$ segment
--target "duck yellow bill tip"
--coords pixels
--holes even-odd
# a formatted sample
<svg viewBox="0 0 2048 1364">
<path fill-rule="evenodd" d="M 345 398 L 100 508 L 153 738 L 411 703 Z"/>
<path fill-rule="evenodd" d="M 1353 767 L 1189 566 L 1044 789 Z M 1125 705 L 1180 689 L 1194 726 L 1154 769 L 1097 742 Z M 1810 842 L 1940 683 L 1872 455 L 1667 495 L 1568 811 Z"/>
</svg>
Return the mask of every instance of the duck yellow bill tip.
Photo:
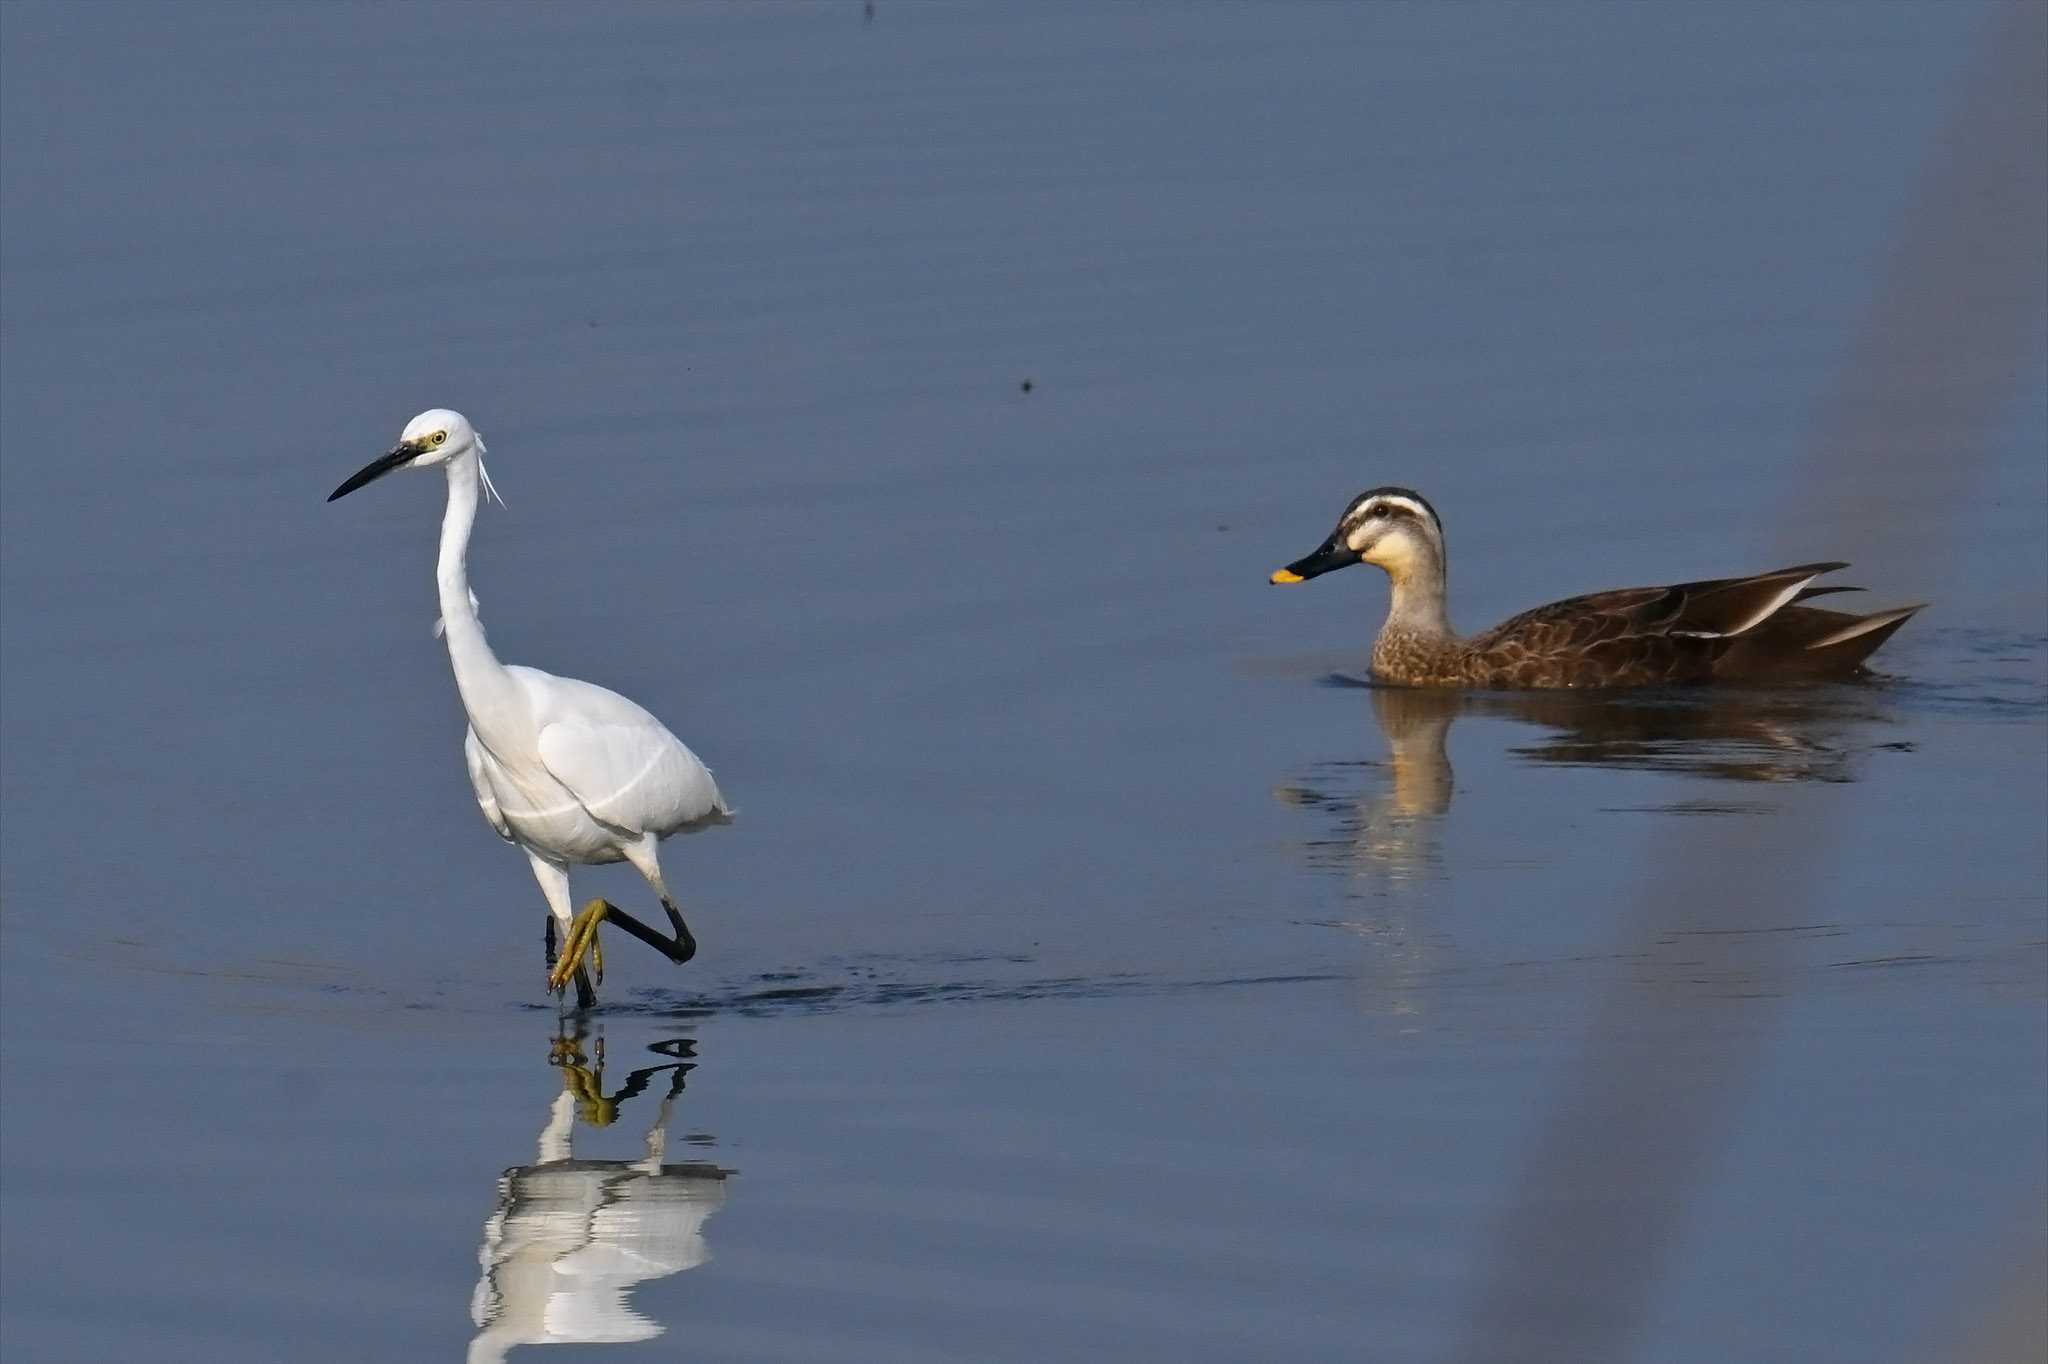
<svg viewBox="0 0 2048 1364">
<path fill-rule="evenodd" d="M 1305 581 L 1304 577 L 1285 568 L 1274 570 L 1269 579 L 1270 584 L 1279 585 L 1299 583 Z"/>
</svg>

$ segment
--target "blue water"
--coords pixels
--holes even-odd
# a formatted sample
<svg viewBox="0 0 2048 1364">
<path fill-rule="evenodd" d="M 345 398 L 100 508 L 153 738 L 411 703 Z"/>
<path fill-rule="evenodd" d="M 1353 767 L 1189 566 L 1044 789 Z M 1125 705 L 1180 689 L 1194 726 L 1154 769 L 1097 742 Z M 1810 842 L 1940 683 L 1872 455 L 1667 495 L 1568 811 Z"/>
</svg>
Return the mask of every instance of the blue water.
<svg viewBox="0 0 2048 1364">
<path fill-rule="evenodd" d="M 1565 1357 L 1683 1361 L 1928 1359 L 2037 1290 L 2048 1176 L 2048 394 L 2039 315 L 1956 360 L 1958 407 L 1908 405 L 1915 461 L 1840 472 L 1837 423 L 1997 15 L 1976 5 L 941 8 L 883 4 L 699 9 L 10 5 L 0 10 L 0 732 L 0 1352 L 13 1361 L 521 1358 L 799 1360 L 1263 1359 Z M 509 507 L 482 516 L 471 566 L 501 656 L 608 684 L 649 705 L 712 764 L 741 818 L 665 854 L 704 951 L 680 971 L 616 936 L 601 1009 L 578 1028 L 541 991 L 539 892 L 473 810 L 429 579 L 442 485 L 416 475 L 322 502 L 424 406 L 472 416 Z M 1874 605 L 1933 599 L 1857 686 L 1725 696 L 1411 698 L 1352 686 L 1385 598 L 1367 569 L 1275 593 L 1265 574 L 1317 543 L 1352 492 L 1387 481 L 1421 487 L 1445 516 L 1463 627 L 1573 592 L 1845 558 Z M 629 870 L 579 871 L 578 892 L 644 904 Z"/>
</svg>

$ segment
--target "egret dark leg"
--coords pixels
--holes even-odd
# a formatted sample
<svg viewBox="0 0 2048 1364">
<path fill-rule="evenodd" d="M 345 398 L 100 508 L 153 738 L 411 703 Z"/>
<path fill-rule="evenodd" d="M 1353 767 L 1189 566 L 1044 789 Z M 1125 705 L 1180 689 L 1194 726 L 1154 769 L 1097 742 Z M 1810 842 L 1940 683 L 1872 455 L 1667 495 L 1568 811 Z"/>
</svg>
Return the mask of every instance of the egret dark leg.
<svg viewBox="0 0 2048 1364">
<path fill-rule="evenodd" d="M 636 842 L 622 847 L 625 857 L 641 874 L 658 897 L 670 921 L 673 936 L 665 937 L 651 930 L 635 934 L 661 952 L 674 964 L 681 965 L 691 960 L 697 952 L 697 944 L 662 876 L 658 858 L 658 839 L 649 833 Z"/>
<path fill-rule="evenodd" d="M 673 936 L 663 934 L 621 909 L 606 902 L 605 918 L 661 953 L 674 964 L 681 965 L 692 959 L 697 952 L 697 944 L 673 901 L 663 896 L 663 904 L 673 928 Z"/>
<path fill-rule="evenodd" d="M 573 979 L 577 993 L 577 1008 L 582 1011 L 593 1007 L 596 1002 L 596 996 L 589 972 L 580 966 L 575 969 Z M 545 964 L 551 975 L 558 959 L 555 919 L 551 913 L 546 918 L 544 933 Z M 595 961 L 598 979 L 602 980 L 602 959 L 600 950 Z"/>
<path fill-rule="evenodd" d="M 672 899 L 663 894 L 662 903 L 672 925 L 674 942 L 672 951 L 664 949 L 672 962 L 678 965 L 684 964 L 693 958 L 697 950 L 697 943 L 687 926 L 679 909 Z"/>
<path fill-rule="evenodd" d="M 573 973 L 580 970 L 586 954 L 597 952 L 596 960 L 601 963 L 601 949 L 595 946 L 599 923 L 610 922 L 660 952 L 678 966 L 688 961 L 696 954 L 697 944 L 672 901 L 664 897 L 664 906 L 675 931 L 673 936 L 663 934 L 622 909 L 602 899 L 593 899 L 574 919 L 550 978 L 550 988 L 558 992 L 566 986 Z"/>
<path fill-rule="evenodd" d="M 594 966 L 600 979 L 602 975 L 602 950 L 598 943 L 598 927 L 611 907 L 600 897 L 588 902 L 569 924 L 558 959 L 553 963 L 548 982 L 550 990 L 559 995 L 573 978 L 577 981 L 579 1002 L 583 1002 L 587 991 L 593 1000 L 586 960 Z"/>
<path fill-rule="evenodd" d="M 543 939 L 549 991 L 560 997 L 573 979 L 577 988 L 577 1008 L 586 1010 L 597 1001 L 585 960 L 588 956 L 595 969 L 597 981 L 602 982 L 602 950 L 593 951 L 594 924 L 587 926 L 581 937 L 577 934 L 582 921 L 572 916 L 567 866 L 550 860 L 528 848 L 530 864 L 550 908 Z M 558 934 L 562 955 L 558 956 Z"/>
</svg>

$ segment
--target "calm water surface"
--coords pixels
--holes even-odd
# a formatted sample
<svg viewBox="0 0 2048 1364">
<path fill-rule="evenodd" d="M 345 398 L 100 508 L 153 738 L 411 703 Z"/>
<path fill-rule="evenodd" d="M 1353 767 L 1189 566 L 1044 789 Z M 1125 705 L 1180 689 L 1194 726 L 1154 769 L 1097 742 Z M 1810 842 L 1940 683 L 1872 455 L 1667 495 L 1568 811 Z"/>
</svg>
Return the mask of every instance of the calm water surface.
<svg viewBox="0 0 2048 1364">
<path fill-rule="evenodd" d="M 1637 1360 L 1908 1360 L 1946 1351 L 2035 1270 L 2047 1183 L 2048 429 L 2037 320 L 1988 429 L 1927 431 L 1928 479 L 1859 482 L 1816 501 L 1801 475 L 1985 25 L 1977 6 L 958 8 L 883 5 L 683 10 L 5 6 L 4 231 L 4 911 L 0 1347 L 14 1361 L 529 1358 L 612 1360 L 1462 1359 L 1486 1354 L 1487 1304 L 1574 1256 L 1569 1210 L 1531 1253 L 1516 1211 L 1585 1075 L 1646 1075 L 1645 1106 L 1704 1095 L 1649 1274 L 1592 1295 Z M 563 1021 L 541 992 L 540 895 L 473 810 L 429 581 L 441 480 L 397 477 L 331 508 L 324 494 L 435 403 L 476 419 L 510 509 L 483 516 L 471 565 L 501 655 L 613 685 L 657 711 L 716 767 L 741 819 L 667 855 L 705 952 L 680 972 L 617 937 L 602 1011 Z M 1362 571 L 1275 594 L 1264 574 L 1319 541 L 1349 494 L 1382 481 L 1420 486 L 1445 513 L 1464 627 L 1570 592 L 1842 557 L 1877 604 L 1932 598 L 1865 685 L 1737 696 L 1415 697 L 1356 685 L 1385 588 Z M 579 872 L 578 889 L 636 903 L 645 890 L 618 868 Z"/>
</svg>

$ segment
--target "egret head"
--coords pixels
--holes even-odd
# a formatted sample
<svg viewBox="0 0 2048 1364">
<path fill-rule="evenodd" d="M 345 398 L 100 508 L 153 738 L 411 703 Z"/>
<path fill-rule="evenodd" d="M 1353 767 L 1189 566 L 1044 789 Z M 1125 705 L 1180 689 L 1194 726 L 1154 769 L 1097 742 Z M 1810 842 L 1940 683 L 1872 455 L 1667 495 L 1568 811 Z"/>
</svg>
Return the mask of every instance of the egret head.
<svg viewBox="0 0 2048 1364">
<path fill-rule="evenodd" d="M 461 413 L 439 408 L 422 412 L 408 422 L 395 446 L 342 483 L 329 497 L 329 502 L 341 497 L 396 469 L 405 468 L 423 468 L 446 464 L 472 453 L 477 456 L 480 471 L 484 446 L 480 436 Z"/>
<path fill-rule="evenodd" d="M 1276 584 L 1296 583 L 1361 561 L 1376 564 L 1400 581 L 1425 562 L 1436 564 L 1440 572 L 1444 559 L 1442 526 L 1433 508 L 1421 495 L 1405 488 L 1388 486 L 1370 490 L 1353 498 L 1332 534 L 1313 553 L 1274 572 L 1269 580 Z"/>
</svg>

